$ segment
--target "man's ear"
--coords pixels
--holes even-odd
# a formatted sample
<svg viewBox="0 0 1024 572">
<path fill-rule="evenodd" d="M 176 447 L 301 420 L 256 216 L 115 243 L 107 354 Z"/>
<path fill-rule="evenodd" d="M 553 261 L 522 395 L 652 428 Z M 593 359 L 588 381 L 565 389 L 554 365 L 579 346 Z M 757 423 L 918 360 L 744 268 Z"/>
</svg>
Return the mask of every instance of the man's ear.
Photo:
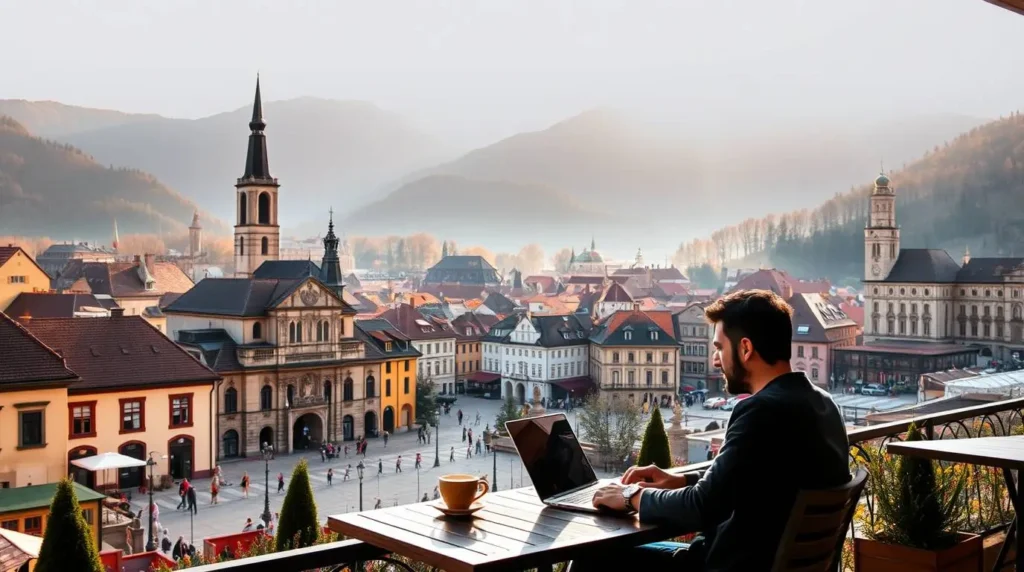
<svg viewBox="0 0 1024 572">
<path fill-rule="evenodd" d="M 754 349 L 751 340 L 748 338 L 742 338 L 740 341 L 740 347 L 739 356 L 742 362 L 746 363 L 753 359 Z"/>
</svg>

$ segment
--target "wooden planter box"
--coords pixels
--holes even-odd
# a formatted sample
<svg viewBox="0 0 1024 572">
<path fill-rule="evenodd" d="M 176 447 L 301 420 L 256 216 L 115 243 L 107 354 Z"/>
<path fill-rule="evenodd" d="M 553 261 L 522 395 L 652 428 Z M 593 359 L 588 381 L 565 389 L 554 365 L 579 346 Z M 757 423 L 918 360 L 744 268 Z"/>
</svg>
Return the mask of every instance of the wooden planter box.
<svg viewBox="0 0 1024 572">
<path fill-rule="evenodd" d="M 854 538 L 854 566 L 856 572 L 977 572 L 983 569 L 983 539 L 978 535 L 958 533 L 959 543 L 945 550 L 935 551 L 919 549 L 862 538 Z"/>
</svg>

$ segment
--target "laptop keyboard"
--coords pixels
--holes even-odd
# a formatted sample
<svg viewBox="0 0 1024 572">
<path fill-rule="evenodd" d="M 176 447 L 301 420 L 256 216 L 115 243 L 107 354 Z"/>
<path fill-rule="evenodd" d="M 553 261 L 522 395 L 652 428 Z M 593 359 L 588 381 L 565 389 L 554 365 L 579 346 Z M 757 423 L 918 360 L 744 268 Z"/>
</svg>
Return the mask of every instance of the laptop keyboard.
<svg viewBox="0 0 1024 572">
<path fill-rule="evenodd" d="M 599 483 L 593 486 L 558 498 L 555 501 L 561 504 L 585 505 L 589 506 L 592 502 L 593 497 L 596 492 L 601 486 Z"/>
</svg>

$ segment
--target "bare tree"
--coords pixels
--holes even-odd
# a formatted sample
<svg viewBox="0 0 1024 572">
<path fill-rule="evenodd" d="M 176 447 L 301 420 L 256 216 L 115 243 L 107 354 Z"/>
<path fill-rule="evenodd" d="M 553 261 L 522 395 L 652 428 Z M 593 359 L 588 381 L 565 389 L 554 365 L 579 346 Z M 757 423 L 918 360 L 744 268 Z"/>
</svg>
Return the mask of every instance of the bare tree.
<svg viewBox="0 0 1024 572">
<path fill-rule="evenodd" d="M 590 397 L 581 410 L 578 417 L 582 435 L 586 441 L 596 446 L 606 465 L 619 466 L 624 465 L 626 460 L 632 452 L 641 434 L 643 427 L 643 419 L 639 408 L 630 399 L 611 399 L 608 395 L 599 393 Z"/>
</svg>

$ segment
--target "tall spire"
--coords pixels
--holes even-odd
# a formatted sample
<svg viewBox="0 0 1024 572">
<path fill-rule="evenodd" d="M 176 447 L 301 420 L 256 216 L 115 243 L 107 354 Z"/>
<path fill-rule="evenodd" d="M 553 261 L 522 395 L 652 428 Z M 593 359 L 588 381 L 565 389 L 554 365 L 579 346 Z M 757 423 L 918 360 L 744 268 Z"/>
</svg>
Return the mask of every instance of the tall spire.
<svg viewBox="0 0 1024 572">
<path fill-rule="evenodd" d="M 333 208 L 329 212 L 329 224 L 328 231 L 323 240 L 324 248 L 324 254 L 321 262 L 319 280 L 334 290 L 339 297 L 342 295 L 343 283 L 343 277 L 340 265 L 340 259 L 338 253 L 339 240 L 334 231 L 333 218 Z"/>
<path fill-rule="evenodd" d="M 593 236 L 592 234 L 592 239 L 590 247 L 590 249 L 592 252 L 596 250 L 596 246 L 595 241 Z"/>
<path fill-rule="evenodd" d="M 113 240 L 112 245 L 114 251 L 118 251 L 119 243 L 118 231 L 117 227 L 116 218 L 113 221 Z"/>
<path fill-rule="evenodd" d="M 259 78 L 257 76 L 257 81 L 252 116 L 249 126 L 251 131 L 249 138 L 245 169 L 243 176 L 238 180 L 239 184 L 251 181 L 258 182 L 262 184 L 276 184 L 269 170 L 269 165 L 266 142 L 264 132 L 266 125 L 263 116 L 261 93 Z"/>
</svg>

